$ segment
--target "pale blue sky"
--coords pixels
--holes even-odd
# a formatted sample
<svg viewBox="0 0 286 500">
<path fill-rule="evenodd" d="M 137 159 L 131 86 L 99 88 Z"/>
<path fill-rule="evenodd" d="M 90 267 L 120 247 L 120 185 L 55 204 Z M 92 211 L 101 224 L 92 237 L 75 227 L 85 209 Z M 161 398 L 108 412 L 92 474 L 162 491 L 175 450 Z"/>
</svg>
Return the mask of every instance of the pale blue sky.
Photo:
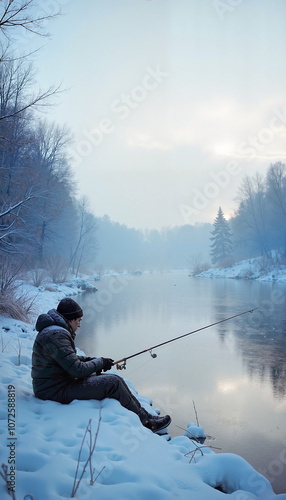
<svg viewBox="0 0 286 500">
<path fill-rule="evenodd" d="M 79 193 L 89 196 L 94 213 L 99 216 L 107 214 L 113 219 L 129 226 L 145 228 L 169 226 L 213 220 L 220 205 L 227 216 L 237 207 L 234 198 L 245 174 L 264 173 L 270 162 L 285 161 L 286 113 L 286 2 L 282 0 L 121 0 L 54 0 L 40 5 L 47 11 L 57 4 L 63 8 L 64 15 L 49 24 L 48 28 L 52 36 L 37 58 L 38 80 L 42 87 L 55 82 L 70 90 L 60 96 L 51 117 L 59 123 L 68 125 L 74 134 L 75 141 L 71 151 L 79 184 Z M 22 46 L 39 44 L 39 40 L 22 38 Z"/>
</svg>

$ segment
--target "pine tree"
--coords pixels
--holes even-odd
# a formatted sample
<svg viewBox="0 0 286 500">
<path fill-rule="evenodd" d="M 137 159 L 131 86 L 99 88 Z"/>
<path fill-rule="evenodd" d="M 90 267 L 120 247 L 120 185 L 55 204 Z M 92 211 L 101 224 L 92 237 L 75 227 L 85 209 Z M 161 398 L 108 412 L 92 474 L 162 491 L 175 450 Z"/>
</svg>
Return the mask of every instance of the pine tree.
<svg viewBox="0 0 286 500">
<path fill-rule="evenodd" d="M 213 226 L 213 230 L 211 231 L 212 237 L 209 238 L 212 242 L 210 246 L 211 250 L 210 252 L 212 259 L 212 263 L 215 264 L 221 262 L 230 256 L 232 252 L 231 234 L 228 222 L 226 220 L 221 207 L 219 207 L 218 214 L 214 222 Z"/>
</svg>

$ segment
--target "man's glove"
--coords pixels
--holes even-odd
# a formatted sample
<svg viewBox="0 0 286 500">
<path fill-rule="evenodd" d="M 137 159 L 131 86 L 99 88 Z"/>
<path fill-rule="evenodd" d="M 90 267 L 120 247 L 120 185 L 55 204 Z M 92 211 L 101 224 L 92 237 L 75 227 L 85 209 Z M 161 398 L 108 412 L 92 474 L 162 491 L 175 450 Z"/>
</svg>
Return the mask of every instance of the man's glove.
<svg viewBox="0 0 286 500">
<path fill-rule="evenodd" d="M 109 358 L 102 358 L 103 362 L 103 371 L 105 372 L 111 369 L 113 365 L 114 361 L 113 359 Z"/>
</svg>

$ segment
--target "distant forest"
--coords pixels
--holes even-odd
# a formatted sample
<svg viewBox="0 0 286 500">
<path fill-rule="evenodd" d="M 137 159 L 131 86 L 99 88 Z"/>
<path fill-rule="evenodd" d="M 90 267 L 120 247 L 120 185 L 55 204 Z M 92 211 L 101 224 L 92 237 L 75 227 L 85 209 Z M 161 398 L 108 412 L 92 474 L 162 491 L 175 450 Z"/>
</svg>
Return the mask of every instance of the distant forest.
<svg viewBox="0 0 286 500">
<path fill-rule="evenodd" d="M 107 215 L 105 217 L 97 219 L 98 250 L 96 260 L 99 272 L 103 268 L 118 270 L 122 270 L 127 269 L 132 271 L 141 270 L 158 270 L 182 268 L 192 268 L 194 263 L 208 260 L 208 249 L 211 224 L 202 224 L 193 226 L 189 225 L 171 228 L 164 228 L 161 230 L 148 230 L 144 231 L 128 228 L 127 226 L 111 221 Z"/>
<path fill-rule="evenodd" d="M 8 12 L 1 20 L 0 63 L 0 271 L 5 263 L 24 262 L 26 267 L 32 269 L 47 268 L 57 277 L 68 272 L 101 272 L 107 269 L 126 270 L 189 268 L 208 265 L 210 261 L 210 240 L 212 224 L 187 225 L 171 228 L 167 226 L 161 230 L 136 230 L 110 220 L 109 216 L 99 217 L 91 212 L 88 198 L 77 198 L 77 188 L 73 175 L 73 168 L 68 153 L 68 147 L 71 143 L 71 134 L 68 129 L 43 119 L 39 111 L 48 107 L 59 92 L 58 88 L 52 87 L 44 91 L 36 90 L 36 81 L 34 69 L 26 56 L 14 56 L 11 30 L 21 27 L 25 29 L 25 20 L 19 10 L 19 24 L 11 25 Z M 228 222 L 230 226 L 234 260 L 261 255 L 270 256 L 270 251 L 276 249 L 284 259 L 286 255 L 286 165 L 280 162 L 270 165 L 264 178 L 260 173 L 253 177 L 245 177 L 239 190 L 237 211 Z M 17 12 L 12 16 L 17 22 Z M 30 17 L 26 21 L 29 30 Z M 221 204 L 218 198 L 218 209 Z"/>
</svg>

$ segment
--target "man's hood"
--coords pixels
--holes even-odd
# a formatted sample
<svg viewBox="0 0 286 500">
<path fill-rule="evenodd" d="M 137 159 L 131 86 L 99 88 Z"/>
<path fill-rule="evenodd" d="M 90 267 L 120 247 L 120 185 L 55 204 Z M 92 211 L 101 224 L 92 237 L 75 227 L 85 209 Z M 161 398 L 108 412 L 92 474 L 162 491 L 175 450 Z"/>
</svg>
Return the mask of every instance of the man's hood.
<svg viewBox="0 0 286 500">
<path fill-rule="evenodd" d="M 66 329 L 70 332 L 70 328 L 67 322 L 60 313 L 57 312 L 56 309 L 51 309 L 47 313 L 39 315 L 39 316 L 36 323 L 36 330 L 39 332 L 45 328 L 51 326 L 59 326 Z"/>
</svg>

